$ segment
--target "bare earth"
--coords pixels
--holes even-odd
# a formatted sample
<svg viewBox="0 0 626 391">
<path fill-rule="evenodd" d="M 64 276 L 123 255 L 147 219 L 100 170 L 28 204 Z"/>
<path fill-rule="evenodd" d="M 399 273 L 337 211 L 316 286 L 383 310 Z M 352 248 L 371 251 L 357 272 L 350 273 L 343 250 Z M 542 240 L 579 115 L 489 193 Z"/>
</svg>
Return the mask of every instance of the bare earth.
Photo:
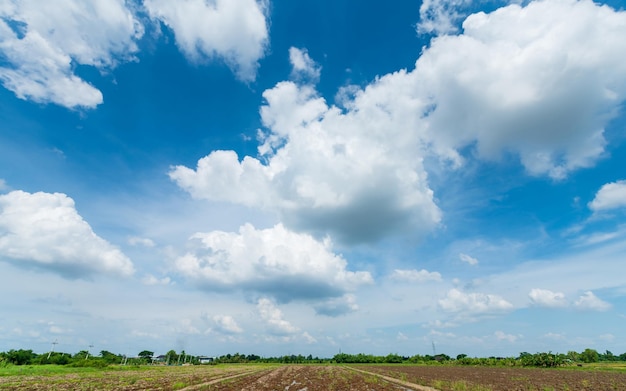
<svg viewBox="0 0 626 391">
<path fill-rule="evenodd" d="M 381 366 L 365 365 L 356 368 L 406 380 L 410 382 L 434 387 L 443 391 L 453 390 L 531 391 L 626 391 L 626 371 L 599 371 L 563 369 L 514 368 L 492 367 L 429 366 Z M 461 383 L 465 383 L 464 389 Z"/>
<path fill-rule="evenodd" d="M 626 371 L 591 371 L 585 370 L 482 367 L 387 365 L 356 365 L 349 367 L 330 365 L 285 365 L 281 366 L 245 365 L 224 366 L 166 367 L 135 370 L 109 370 L 68 374 L 0 376 L 0 390 L 107 390 L 140 391 L 146 390 L 181 391 L 324 391 L 329 390 L 382 391 L 534 391 L 626 391 Z"/>
</svg>

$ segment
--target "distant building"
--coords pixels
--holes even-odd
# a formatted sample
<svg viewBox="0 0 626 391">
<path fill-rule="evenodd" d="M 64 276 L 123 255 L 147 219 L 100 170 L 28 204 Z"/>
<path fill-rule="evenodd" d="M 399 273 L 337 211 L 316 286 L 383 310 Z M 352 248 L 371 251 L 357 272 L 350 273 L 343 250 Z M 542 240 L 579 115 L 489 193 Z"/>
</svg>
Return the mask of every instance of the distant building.
<svg viewBox="0 0 626 391">
<path fill-rule="evenodd" d="M 208 364 L 213 362 L 214 360 L 214 358 L 213 357 L 203 356 L 198 356 L 198 360 L 200 364 Z"/>
</svg>

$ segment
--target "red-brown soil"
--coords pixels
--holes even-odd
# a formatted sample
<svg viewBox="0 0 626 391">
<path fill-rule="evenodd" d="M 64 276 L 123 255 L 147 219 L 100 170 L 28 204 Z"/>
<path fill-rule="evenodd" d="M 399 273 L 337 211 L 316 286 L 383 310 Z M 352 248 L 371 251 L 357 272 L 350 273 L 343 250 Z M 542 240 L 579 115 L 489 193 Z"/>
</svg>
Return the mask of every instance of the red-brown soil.
<svg viewBox="0 0 626 391">
<path fill-rule="evenodd" d="M 431 386 L 443 391 L 467 390 L 513 391 L 626 391 L 626 371 L 616 371 L 569 369 L 565 368 L 561 369 L 516 368 L 496 367 L 427 366 L 400 365 L 396 366 L 379 366 L 365 365 L 355 367 L 359 369 L 381 374 L 419 384 Z"/>
<path fill-rule="evenodd" d="M 152 390 L 173 391 L 315 391 L 338 390 L 369 391 L 396 391 L 419 390 L 419 385 L 432 387 L 442 391 L 626 391 L 626 372 L 570 369 L 540 369 L 484 367 L 389 365 L 356 365 L 352 367 L 365 373 L 334 365 L 299 365 L 265 366 L 250 365 L 222 366 L 212 366 L 145 368 L 138 370 L 111 370 L 66 374 L 56 374 L 43 376 L 17 375 L 0 377 L 0 390 L 35 390 L 111 390 L 134 391 Z M 381 376 L 387 376 L 399 379 L 402 385 L 384 380 Z"/>
<path fill-rule="evenodd" d="M 337 366 L 294 366 L 284 366 L 267 373 L 252 375 L 208 386 L 201 390 L 222 391 L 322 391 L 334 390 L 371 391 L 404 391 L 408 388 L 384 380 L 377 376 L 359 373 Z"/>
</svg>

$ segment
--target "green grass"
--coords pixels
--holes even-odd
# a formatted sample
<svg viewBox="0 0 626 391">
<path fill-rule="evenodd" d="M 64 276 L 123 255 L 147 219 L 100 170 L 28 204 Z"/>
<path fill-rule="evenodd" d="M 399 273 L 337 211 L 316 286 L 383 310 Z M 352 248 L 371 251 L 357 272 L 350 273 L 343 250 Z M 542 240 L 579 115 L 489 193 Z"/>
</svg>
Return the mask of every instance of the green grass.
<svg viewBox="0 0 626 391">
<path fill-rule="evenodd" d="M 101 372 L 107 368 L 80 367 L 80 368 L 58 365 L 23 365 L 19 366 L 15 365 L 8 365 L 4 366 L 0 366 L 0 376 L 48 376 L 64 374 L 73 374 Z"/>
</svg>

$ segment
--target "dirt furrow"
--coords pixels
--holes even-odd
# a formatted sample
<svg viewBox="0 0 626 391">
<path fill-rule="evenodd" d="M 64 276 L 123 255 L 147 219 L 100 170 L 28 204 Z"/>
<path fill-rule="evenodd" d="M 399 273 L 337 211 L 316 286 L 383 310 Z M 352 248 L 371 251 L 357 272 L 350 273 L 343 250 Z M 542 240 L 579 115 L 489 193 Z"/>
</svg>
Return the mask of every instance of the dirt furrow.
<svg viewBox="0 0 626 391">
<path fill-rule="evenodd" d="M 252 374 L 264 371 L 264 369 L 258 370 L 248 371 L 218 378 L 210 381 L 197 384 L 186 387 L 179 390 L 180 391 L 191 391 L 196 390 L 215 384 L 225 381 L 238 378 L 244 376 L 252 375 Z"/>
<path fill-rule="evenodd" d="M 400 385 L 416 391 L 440 391 L 434 388 L 413 383 L 399 379 L 372 372 L 370 372 L 352 367 L 343 367 L 350 370 L 378 377 L 394 384 Z"/>
</svg>

